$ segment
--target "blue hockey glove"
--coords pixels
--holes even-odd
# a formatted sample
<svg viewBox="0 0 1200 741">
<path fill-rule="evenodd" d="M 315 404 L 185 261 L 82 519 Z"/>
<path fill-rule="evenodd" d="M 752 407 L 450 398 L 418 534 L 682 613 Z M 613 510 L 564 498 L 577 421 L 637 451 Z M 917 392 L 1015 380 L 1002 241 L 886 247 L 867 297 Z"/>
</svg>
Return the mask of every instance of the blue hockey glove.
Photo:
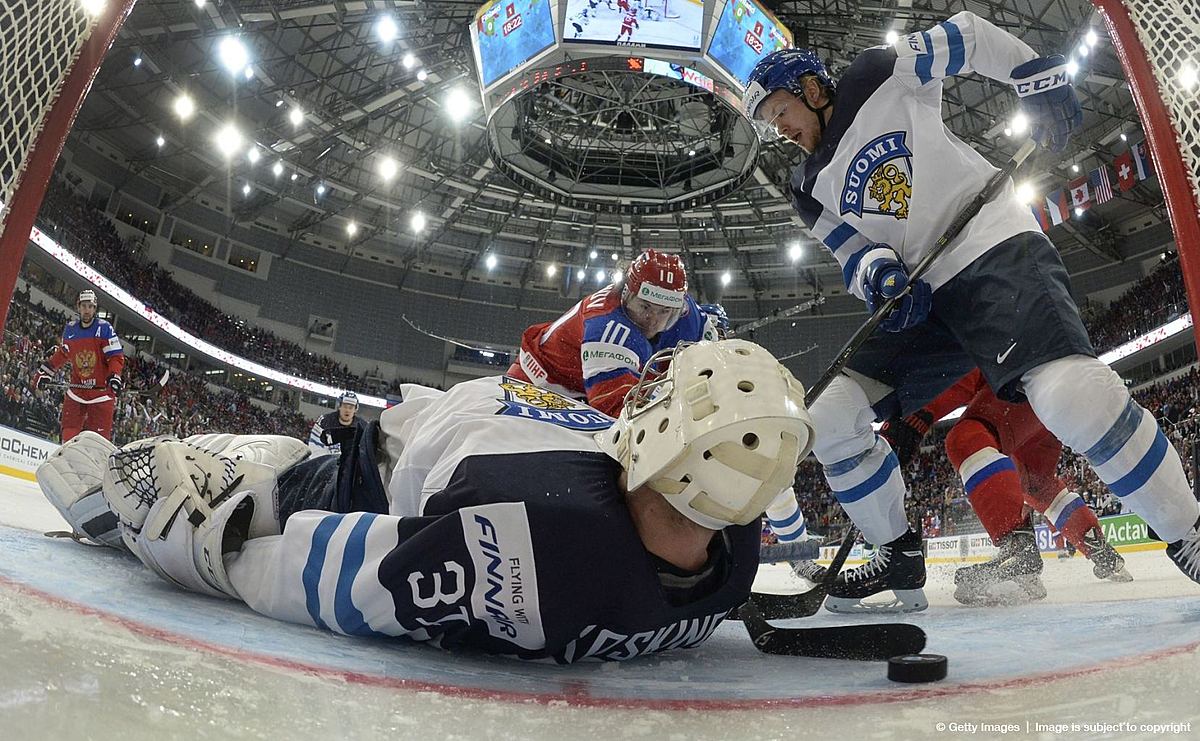
<svg viewBox="0 0 1200 741">
<path fill-rule="evenodd" d="M 892 247 L 875 244 L 865 258 L 870 260 L 862 274 L 863 292 L 870 313 L 874 313 L 880 305 L 903 292 L 909 283 L 908 270 Z M 926 281 L 917 279 L 909 293 L 902 298 L 894 310 L 879 325 L 884 331 L 899 332 L 917 325 L 927 318 L 932 302 L 932 290 Z"/>
<path fill-rule="evenodd" d="M 1066 60 L 1061 54 L 1033 59 L 1016 67 L 1010 72 L 1016 91 L 1021 100 L 1021 105 L 1031 120 L 1032 137 L 1038 144 L 1055 152 L 1062 152 L 1067 145 L 1071 133 L 1082 124 L 1082 110 L 1066 69 Z"/>
</svg>

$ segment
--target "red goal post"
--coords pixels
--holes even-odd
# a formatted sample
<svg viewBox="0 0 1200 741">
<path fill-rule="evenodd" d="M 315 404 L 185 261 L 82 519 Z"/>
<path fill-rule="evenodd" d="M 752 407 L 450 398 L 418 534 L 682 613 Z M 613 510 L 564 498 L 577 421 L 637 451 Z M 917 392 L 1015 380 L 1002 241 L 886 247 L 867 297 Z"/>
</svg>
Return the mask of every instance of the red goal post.
<svg viewBox="0 0 1200 741">
<path fill-rule="evenodd" d="M 136 0 L 5 0 L 0 11 L 0 119 L 3 123 L 0 138 L 0 256 L 0 327 L 4 325 L 33 224 L 52 172 L 76 116 L 106 54 Z"/>
<path fill-rule="evenodd" d="M 1126 74 L 1158 176 L 1176 241 L 1193 323 L 1193 334 L 1200 349 L 1200 83 L 1185 87 L 1184 72 L 1190 64 L 1192 70 L 1200 69 L 1200 21 L 1195 0 L 1091 0 L 1106 21 L 1110 37 Z"/>
</svg>

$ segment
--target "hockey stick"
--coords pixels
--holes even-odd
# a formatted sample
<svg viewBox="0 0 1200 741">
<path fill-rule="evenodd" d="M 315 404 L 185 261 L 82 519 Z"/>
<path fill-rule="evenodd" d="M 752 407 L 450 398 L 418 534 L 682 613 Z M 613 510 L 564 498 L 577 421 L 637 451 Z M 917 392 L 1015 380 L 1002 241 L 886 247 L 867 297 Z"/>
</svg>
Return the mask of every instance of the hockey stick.
<svg viewBox="0 0 1200 741">
<path fill-rule="evenodd" d="M 948 227 L 910 274 L 908 285 L 900 294 L 884 302 L 847 342 L 821 378 L 806 391 L 805 406 L 810 407 L 837 376 L 880 324 L 943 253 L 971 219 L 992 199 L 1012 174 L 1036 148 L 1035 140 L 1030 139 L 992 176 L 978 194 L 957 214 Z M 773 595 L 769 601 L 772 609 L 771 614 L 781 617 L 807 617 L 818 611 L 846 560 L 857 533 L 857 528 L 851 524 L 837 554 L 820 583 L 807 592 L 793 595 Z M 826 629 L 790 629 L 774 628 L 766 623 L 755 603 L 762 595 L 752 595 L 751 600 L 738 611 L 757 648 L 768 653 L 784 653 L 788 655 L 810 655 L 794 653 L 793 646 L 807 645 L 802 631 Z"/>
<path fill-rule="evenodd" d="M 750 600 L 738 610 L 757 649 L 767 654 L 868 661 L 884 661 L 894 656 L 920 653 L 926 645 L 926 634 L 920 627 L 904 623 L 884 623 L 790 629 L 771 626 Z"/>
<path fill-rule="evenodd" d="M 129 388 L 128 392 L 144 396 L 155 395 L 162 391 L 170 377 L 170 372 L 167 368 L 162 375 L 152 384 L 146 387 Z M 97 390 L 99 387 L 54 380 L 43 381 L 41 385 L 48 388 L 52 388 L 82 390 Z"/>
<path fill-rule="evenodd" d="M 757 612 L 765 619 L 787 619 L 808 617 L 817 613 L 822 605 L 830 587 L 847 559 L 854 543 L 857 531 L 851 524 L 851 529 L 843 540 L 824 576 L 813 588 L 803 593 L 783 595 L 753 592 L 750 601 L 754 603 Z"/>
</svg>

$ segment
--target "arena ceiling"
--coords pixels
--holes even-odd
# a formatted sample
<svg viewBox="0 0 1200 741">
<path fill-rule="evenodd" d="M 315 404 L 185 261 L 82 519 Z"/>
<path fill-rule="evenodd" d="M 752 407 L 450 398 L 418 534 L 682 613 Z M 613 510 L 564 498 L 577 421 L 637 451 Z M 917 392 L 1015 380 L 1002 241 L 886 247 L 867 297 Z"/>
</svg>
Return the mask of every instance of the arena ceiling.
<svg viewBox="0 0 1200 741">
<path fill-rule="evenodd" d="M 625 260 L 644 245 L 683 253 L 703 294 L 720 296 L 720 276 L 730 273 L 725 295 L 751 296 L 836 280 L 833 260 L 804 234 L 781 187 L 799 154 L 791 145 L 765 144 L 746 184 L 718 202 L 663 215 L 620 215 L 577 210 L 534 198 L 522 192 L 489 158 L 468 30 L 479 4 L 474 0 L 330 0 L 140 0 L 121 32 L 77 120 L 73 136 L 98 137 L 126 156 L 131 164 L 124 176 L 148 178 L 166 193 L 158 206 L 168 213 L 197 198 L 228 204 L 233 223 L 269 223 L 295 241 L 319 238 L 354 259 L 385 255 L 407 269 L 452 271 L 464 280 L 473 274 L 522 286 L 557 285 L 544 269 L 609 268 L 613 253 Z M 1069 53 L 1078 49 L 1090 27 L 1101 34 L 1075 78 L 1085 112 L 1085 127 L 1062 156 L 1041 153 L 1026 169 L 1037 188 L 1060 186 L 1076 162 L 1086 168 L 1124 148 L 1119 135 L 1139 136 L 1136 113 L 1118 61 L 1087 0 L 1025 0 L 1015 3 L 962 0 L 809 0 L 773 4 L 778 15 L 795 33 L 798 44 L 816 47 L 837 72 L 862 48 L 880 43 L 889 28 L 902 33 L 927 27 L 965 8 L 977 12 L 1041 50 Z M 1005 86 L 978 76 L 951 78 L 945 88 L 945 118 L 950 128 L 995 162 L 1014 152 L 1019 141 L 1004 134 L 1015 98 Z M 1112 252 L 1113 223 L 1155 209 L 1162 199 L 1143 185 L 1053 233 L 1060 248 Z M 220 44 L 233 35 L 246 45 L 248 71 L 231 72 L 221 62 Z M 214 143 L 214 133 L 233 122 L 245 143 L 227 159 Z M 475 107 L 457 124 L 448 116 L 464 90 Z M 195 102 L 195 114 L 183 122 L 173 108 L 184 92 Z M 395 21 L 395 40 L 382 43 L 376 26 L 384 14 Z M 388 160 L 397 166 L 393 178 L 380 176 Z M 423 231 L 412 228 L 417 211 L 425 218 Z"/>
</svg>

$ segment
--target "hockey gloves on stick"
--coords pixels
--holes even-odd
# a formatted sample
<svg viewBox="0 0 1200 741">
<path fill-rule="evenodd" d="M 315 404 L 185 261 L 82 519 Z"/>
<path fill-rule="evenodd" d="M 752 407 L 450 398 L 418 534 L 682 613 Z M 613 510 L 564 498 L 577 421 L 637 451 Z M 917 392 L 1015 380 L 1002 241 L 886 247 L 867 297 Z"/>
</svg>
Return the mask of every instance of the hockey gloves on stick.
<svg viewBox="0 0 1200 741">
<path fill-rule="evenodd" d="M 865 265 L 861 272 L 862 287 L 869 311 L 873 313 L 886 301 L 899 295 L 909 284 L 908 269 L 900 260 L 898 255 L 890 246 L 883 244 L 872 245 L 863 258 Z M 879 325 L 884 331 L 899 332 L 917 325 L 927 318 L 932 302 L 932 291 L 928 283 L 923 280 L 917 280 L 909 293 L 902 298 L 895 308 Z"/>
<path fill-rule="evenodd" d="M 1016 91 L 1021 100 L 1021 105 L 1031 120 L 1033 138 L 1038 144 L 1055 152 L 1062 152 L 1068 144 L 1070 134 L 1082 124 L 1082 110 L 1067 71 L 1065 58 L 1060 54 L 1031 60 L 1014 68 L 1011 73 Z"/>
<path fill-rule="evenodd" d="M 904 418 L 893 418 L 884 423 L 879 432 L 880 436 L 887 440 L 895 453 L 902 466 L 906 466 L 912 459 L 918 451 L 920 444 L 934 422 L 932 414 L 924 409 L 920 410 Z"/>
</svg>

